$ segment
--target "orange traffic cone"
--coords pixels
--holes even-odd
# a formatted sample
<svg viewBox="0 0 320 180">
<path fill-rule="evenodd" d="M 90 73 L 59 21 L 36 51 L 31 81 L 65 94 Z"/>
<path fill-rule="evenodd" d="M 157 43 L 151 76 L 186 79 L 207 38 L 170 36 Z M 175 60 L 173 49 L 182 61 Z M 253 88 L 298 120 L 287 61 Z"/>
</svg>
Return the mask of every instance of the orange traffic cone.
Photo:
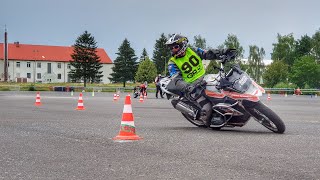
<svg viewBox="0 0 320 180">
<path fill-rule="evenodd" d="M 82 93 L 80 93 L 78 101 L 78 108 L 77 106 L 76 110 L 85 110 L 84 103 L 83 105 L 83 100 Z"/>
<path fill-rule="evenodd" d="M 271 97 L 269 92 L 268 95 L 267 100 L 271 100 Z"/>
<path fill-rule="evenodd" d="M 40 94 L 41 93 L 37 92 L 36 99 L 35 106 L 41 106 L 42 104 L 40 98 Z"/>
<path fill-rule="evenodd" d="M 139 100 L 139 102 L 144 102 L 143 95 L 141 93 Z"/>
<path fill-rule="evenodd" d="M 114 136 L 113 140 L 138 140 L 142 139 L 142 138 L 135 134 L 135 129 L 133 113 L 132 112 L 131 99 L 130 95 L 127 95 L 125 99 L 125 102 L 123 110 L 121 125 L 119 134 L 115 137 Z"/>
<path fill-rule="evenodd" d="M 117 94 L 117 100 L 121 99 L 120 98 L 120 94 Z"/>
<path fill-rule="evenodd" d="M 117 101 L 117 94 L 114 94 L 113 101 Z"/>
<path fill-rule="evenodd" d="M 144 99 L 148 98 L 147 97 L 147 93 L 145 91 L 144 93 Z"/>
</svg>

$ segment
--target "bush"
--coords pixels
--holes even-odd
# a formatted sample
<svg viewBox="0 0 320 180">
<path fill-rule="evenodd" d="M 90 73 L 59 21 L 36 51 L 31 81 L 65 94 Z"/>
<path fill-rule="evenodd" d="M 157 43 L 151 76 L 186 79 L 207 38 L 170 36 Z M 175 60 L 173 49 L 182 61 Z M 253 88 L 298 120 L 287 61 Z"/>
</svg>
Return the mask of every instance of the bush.
<svg viewBox="0 0 320 180">
<path fill-rule="evenodd" d="M 292 83 L 288 83 L 280 82 L 276 84 L 273 88 L 291 88 L 289 89 L 293 88 L 293 89 L 297 88 L 297 85 Z"/>
<path fill-rule="evenodd" d="M 282 91 L 278 91 L 273 93 L 285 94 L 283 93 L 286 93 L 293 94 L 294 90 L 295 88 L 296 90 L 297 85 L 292 83 L 288 83 L 280 82 L 276 84 L 273 88 L 281 88 L 285 90 Z"/>
<path fill-rule="evenodd" d="M 29 86 L 28 90 L 31 91 L 35 91 L 36 89 L 34 85 L 35 84 L 31 84 L 31 86 Z"/>
</svg>

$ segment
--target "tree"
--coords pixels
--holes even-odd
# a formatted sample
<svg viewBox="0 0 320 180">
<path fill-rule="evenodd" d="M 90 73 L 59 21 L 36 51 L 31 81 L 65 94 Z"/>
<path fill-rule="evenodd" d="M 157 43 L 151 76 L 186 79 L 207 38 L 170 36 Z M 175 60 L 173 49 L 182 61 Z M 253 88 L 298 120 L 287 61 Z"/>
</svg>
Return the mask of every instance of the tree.
<svg viewBox="0 0 320 180">
<path fill-rule="evenodd" d="M 255 45 L 251 46 L 249 46 L 249 54 L 248 61 L 249 67 L 247 72 L 250 74 L 252 78 L 256 80 L 259 83 L 261 81 L 262 75 L 264 68 L 263 59 L 265 55 L 265 52 L 263 48 L 260 48 L 260 49 Z"/>
<path fill-rule="evenodd" d="M 289 69 L 292 64 L 293 64 L 294 60 L 295 49 L 295 40 L 292 33 L 291 34 L 282 36 L 279 34 L 277 35 L 278 43 L 274 43 L 273 46 L 273 51 L 271 54 L 271 59 L 275 61 L 281 60 L 282 61 L 289 65 Z"/>
<path fill-rule="evenodd" d="M 146 58 L 147 56 L 148 58 L 148 54 L 145 48 L 144 48 L 142 52 L 142 55 L 140 57 L 140 61 L 144 61 Z"/>
<path fill-rule="evenodd" d="M 236 59 L 237 61 L 241 61 L 241 60 L 244 56 L 244 48 L 241 46 L 239 41 L 236 35 L 230 34 L 228 34 L 227 38 L 224 43 L 225 47 L 227 48 L 236 49 L 238 53 Z"/>
<path fill-rule="evenodd" d="M 135 54 L 135 51 L 131 48 L 130 43 L 127 39 L 125 39 L 118 49 L 117 55 L 118 55 L 114 62 L 114 67 L 112 68 L 113 72 L 109 75 L 111 75 L 110 81 L 115 82 L 122 82 L 124 88 L 127 81 L 134 81 L 134 77 L 137 69 L 137 61 L 136 63 L 137 58 Z"/>
<path fill-rule="evenodd" d="M 233 64 L 239 64 L 242 70 L 246 71 L 247 70 L 247 66 L 243 64 L 241 60 L 242 60 L 244 56 L 244 52 L 245 52 L 243 47 L 241 46 L 239 41 L 236 35 L 230 34 L 228 34 L 227 38 L 222 46 L 220 46 L 221 49 L 225 48 L 232 49 L 236 49 L 237 51 L 237 55 L 235 59 L 235 61 L 231 62 L 231 66 Z M 228 65 L 227 64 L 226 69 L 230 69 L 230 65 Z"/>
<path fill-rule="evenodd" d="M 312 38 L 311 38 L 307 35 L 305 35 L 300 38 L 302 39 L 298 39 L 295 44 L 295 59 L 298 58 L 299 58 L 306 55 L 311 55 L 311 53 L 313 46 Z"/>
<path fill-rule="evenodd" d="M 156 67 L 152 61 L 146 56 L 145 60 L 140 63 L 136 74 L 135 76 L 135 80 L 138 82 L 143 82 L 147 81 L 149 83 L 153 82 L 155 78 L 157 75 L 157 71 Z"/>
<path fill-rule="evenodd" d="M 96 53 L 98 52 L 96 51 L 97 47 L 96 42 L 94 38 L 91 34 L 86 31 L 83 34 L 78 37 L 74 45 L 73 54 L 71 55 L 72 59 L 69 64 L 73 67 L 69 73 L 70 77 L 72 81 L 76 81 L 83 80 L 84 84 L 84 87 L 86 87 L 86 83 L 89 82 L 93 83 L 94 82 L 100 82 L 102 77 L 103 77 L 102 72 L 103 71 L 98 71 L 102 68 L 102 64 L 100 62 L 100 58 Z"/>
<path fill-rule="evenodd" d="M 206 43 L 206 42 L 205 38 L 202 38 L 201 35 L 196 35 L 198 36 L 194 36 L 194 42 L 192 46 L 190 47 L 194 50 L 197 50 L 197 48 L 205 49 L 207 48 Z"/>
<path fill-rule="evenodd" d="M 298 85 L 300 87 L 304 87 L 309 86 L 315 88 L 319 88 L 320 86 L 320 65 L 316 63 L 314 57 L 308 56 L 303 56 L 295 61 L 292 68 L 292 72 L 290 75 L 290 80 L 294 83 Z"/>
<path fill-rule="evenodd" d="M 214 66 L 217 67 L 219 67 L 219 64 L 215 61 L 213 60 L 212 59 L 206 69 L 206 74 L 216 74 L 220 71 L 219 70 L 214 68 Z"/>
<path fill-rule="evenodd" d="M 272 65 L 267 66 L 266 70 L 263 75 L 263 78 L 265 86 L 272 88 L 273 87 L 277 84 L 281 82 L 287 82 L 288 74 L 288 65 L 281 61 L 275 61 L 270 64 Z"/>
<path fill-rule="evenodd" d="M 312 43 L 313 45 L 312 52 L 315 57 L 316 61 L 319 62 L 320 60 L 320 28 L 312 37 Z"/>
<path fill-rule="evenodd" d="M 165 37 L 164 33 L 162 33 L 160 38 L 157 40 L 156 41 L 154 48 L 155 48 L 153 52 L 153 61 L 157 69 L 157 74 L 162 74 L 165 70 L 166 67 L 167 69 L 167 63 L 171 56 L 171 52 L 170 50 L 165 44 L 169 38 Z"/>
</svg>

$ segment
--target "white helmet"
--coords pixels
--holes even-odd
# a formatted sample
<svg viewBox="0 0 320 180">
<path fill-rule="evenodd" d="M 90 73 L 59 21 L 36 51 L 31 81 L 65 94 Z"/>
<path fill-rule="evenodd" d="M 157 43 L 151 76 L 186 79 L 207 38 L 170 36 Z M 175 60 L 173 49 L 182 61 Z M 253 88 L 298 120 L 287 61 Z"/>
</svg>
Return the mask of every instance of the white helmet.
<svg viewBox="0 0 320 180">
<path fill-rule="evenodd" d="M 175 55 L 179 57 L 179 56 L 183 55 L 186 50 L 188 42 L 188 41 L 187 37 L 183 36 L 179 34 L 173 34 L 166 43 L 170 49 L 172 53 L 173 57 Z M 180 48 L 179 51 L 172 51 L 173 48 Z"/>
</svg>

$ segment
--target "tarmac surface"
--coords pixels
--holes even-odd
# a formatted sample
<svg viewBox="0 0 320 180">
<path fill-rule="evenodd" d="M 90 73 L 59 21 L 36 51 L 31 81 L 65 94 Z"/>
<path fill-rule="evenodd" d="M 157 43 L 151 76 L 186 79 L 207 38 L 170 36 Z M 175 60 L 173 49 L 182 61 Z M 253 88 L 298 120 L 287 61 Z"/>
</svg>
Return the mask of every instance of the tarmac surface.
<svg viewBox="0 0 320 180">
<path fill-rule="evenodd" d="M 72 94 L 64 92 L 40 92 L 42 106 L 35 106 L 36 92 L 0 92 L 0 179 L 127 179 L 260 179 L 320 179 L 320 97 L 271 95 L 271 100 L 267 102 L 267 95 L 260 99 L 279 115 L 286 125 L 286 132 L 282 134 L 275 134 L 262 126 L 252 119 L 243 127 L 227 128 L 217 131 L 197 127 L 188 122 L 178 111 L 172 108 L 170 100 L 154 98 L 154 93 L 150 93 L 148 98 L 142 103 L 137 99 L 132 98 L 132 106 L 136 134 L 144 139 L 136 141 L 115 141 L 111 139 L 119 134 L 126 92 L 122 93 L 119 100 L 114 102 L 112 93 L 84 93 L 84 105 L 86 109 L 82 111 L 75 110 L 78 102 L 79 93 Z"/>
</svg>

